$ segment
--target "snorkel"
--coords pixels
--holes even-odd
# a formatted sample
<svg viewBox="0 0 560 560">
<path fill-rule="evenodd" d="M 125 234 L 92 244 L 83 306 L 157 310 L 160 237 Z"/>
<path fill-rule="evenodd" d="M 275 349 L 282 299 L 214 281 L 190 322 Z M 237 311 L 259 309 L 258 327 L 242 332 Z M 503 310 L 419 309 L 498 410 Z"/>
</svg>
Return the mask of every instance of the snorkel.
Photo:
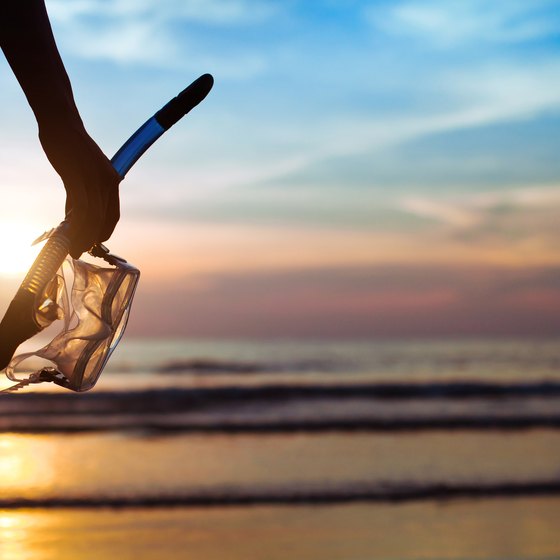
<svg viewBox="0 0 560 560">
<path fill-rule="evenodd" d="M 71 240 L 70 225 L 68 221 L 63 221 L 59 226 L 40 237 L 37 241 L 47 240 L 16 293 L 0 323 L 0 370 L 8 368 L 19 345 L 37 334 L 61 317 L 62 310 L 57 301 L 62 290 L 59 270 L 67 258 Z M 122 179 L 147 149 L 163 134 L 204 99 L 213 86 L 213 77 L 209 74 L 203 74 L 150 118 L 128 139 L 111 160 L 112 164 Z M 108 249 L 101 244 L 96 244 L 89 252 L 92 256 L 99 257 L 117 267 L 127 268 L 126 261 L 109 253 Z M 57 384 L 57 379 L 45 374 L 42 379 L 40 374 L 28 382 L 53 381 Z M 85 388 L 69 385 L 63 382 L 58 383 L 73 390 L 87 390 L 93 386 L 96 380 Z M 101 364 L 101 370 L 122 334 L 123 326 L 115 342 Z M 136 274 L 128 270 L 137 279 L 139 272 L 129 265 L 128 269 L 136 270 Z M 135 283 L 131 292 L 127 295 L 132 299 Z M 114 339 L 116 333 L 111 333 Z"/>
</svg>

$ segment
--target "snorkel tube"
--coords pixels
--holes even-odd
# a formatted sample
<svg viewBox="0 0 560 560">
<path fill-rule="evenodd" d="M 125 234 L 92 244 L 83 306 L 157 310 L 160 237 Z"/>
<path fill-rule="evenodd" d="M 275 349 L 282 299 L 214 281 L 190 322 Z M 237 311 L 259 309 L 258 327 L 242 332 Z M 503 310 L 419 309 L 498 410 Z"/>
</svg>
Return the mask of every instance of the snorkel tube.
<svg viewBox="0 0 560 560">
<path fill-rule="evenodd" d="M 70 242 L 68 221 L 63 221 L 60 225 L 46 235 L 47 240 L 23 281 L 0 323 L 0 369 L 7 368 L 18 346 L 41 331 L 57 318 L 58 308 L 55 295 L 57 287 L 53 281 L 58 270 L 69 252 Z M 210 91 L 213 85 L 213 77 L 209 74 L 203 74 L 150 118 L 128 139 L 110 161 L 122 179 L 142 155 L 159 137 L 201 102 Z M 101 245 L 95 245 L 90 252 L 95 256 L 106 251 Z"/>
</svg>

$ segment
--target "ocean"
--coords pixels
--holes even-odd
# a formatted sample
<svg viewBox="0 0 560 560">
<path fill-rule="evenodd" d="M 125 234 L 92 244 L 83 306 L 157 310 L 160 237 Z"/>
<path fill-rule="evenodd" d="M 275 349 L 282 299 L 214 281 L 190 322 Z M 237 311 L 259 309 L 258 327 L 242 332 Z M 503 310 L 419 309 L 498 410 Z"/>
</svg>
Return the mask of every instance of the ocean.
<svg viewBox="0 0 560 560">
<path fill-rule="evenodd" d="M 123 339 L 94 390 L 78 395 L 48 384 L 0 396 L 0 559 L 51 558 L 213 558 L 289 559 L 436 558 L 560 558 L 560 540 L 557 521 L 560 509 L 560 343 L 555 340 L 286 341 L 238 341 Z"/>
</svg>

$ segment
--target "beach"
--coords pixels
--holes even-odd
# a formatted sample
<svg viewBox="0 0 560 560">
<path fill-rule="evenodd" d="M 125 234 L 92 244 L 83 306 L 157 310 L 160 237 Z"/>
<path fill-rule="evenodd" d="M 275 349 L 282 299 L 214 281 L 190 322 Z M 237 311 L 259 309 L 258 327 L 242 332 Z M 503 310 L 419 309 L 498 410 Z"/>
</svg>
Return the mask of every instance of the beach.
<svg viewBox="0 0 560 560">
<path fill-rule="evenodd" d="M 124 341 L 94 391 L 78 396 L 51 385 L 0 398 L 0 559 L 87 558 L 251 558 L 257 559 L 470 558 L 538 559 L 560 557 L 556 520 L 560 511 L 560 376 L 556 371 L 560 356 L 556 341 L 293 342 L 163 340 Z"/>
<path fill-rule="evenodd" d="M 558 558 L 557 520 L 560 502 L 557 498 L 517 498 L 513 499 L 473 500 L 395 504 L 357 504 L 322 507 L 240 507 L 222 508 L 86 509 L 21 510 L 0 512 L 1 557 L 6 560 L 44 559 L 55 560 L 111 558 L 128 559 L 181 558 L 199 560 L 233 559 L 278 560 L 289 558 L 336 560 L 355 560 L 369 558 L 398 559 L 432 559 Z"/>
</svg>

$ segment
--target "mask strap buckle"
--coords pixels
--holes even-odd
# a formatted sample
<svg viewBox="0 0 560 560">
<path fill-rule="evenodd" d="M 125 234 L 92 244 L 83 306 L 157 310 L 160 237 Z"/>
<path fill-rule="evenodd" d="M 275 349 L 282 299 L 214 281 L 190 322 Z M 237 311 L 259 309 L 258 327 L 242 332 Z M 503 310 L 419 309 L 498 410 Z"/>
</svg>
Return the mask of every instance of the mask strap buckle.
<svg viewBox="0 0 560 560">
<path fill-rule="evenodd" d="M 13 393 L 31 384 L 37 384 L 45 382 L 53 382 L 60 381 L 64 376 L 54 368 L 46 367 L 32 373 L 26 378 L 11 386 L 0 391 L 0 393 Z"/>
</svg>

